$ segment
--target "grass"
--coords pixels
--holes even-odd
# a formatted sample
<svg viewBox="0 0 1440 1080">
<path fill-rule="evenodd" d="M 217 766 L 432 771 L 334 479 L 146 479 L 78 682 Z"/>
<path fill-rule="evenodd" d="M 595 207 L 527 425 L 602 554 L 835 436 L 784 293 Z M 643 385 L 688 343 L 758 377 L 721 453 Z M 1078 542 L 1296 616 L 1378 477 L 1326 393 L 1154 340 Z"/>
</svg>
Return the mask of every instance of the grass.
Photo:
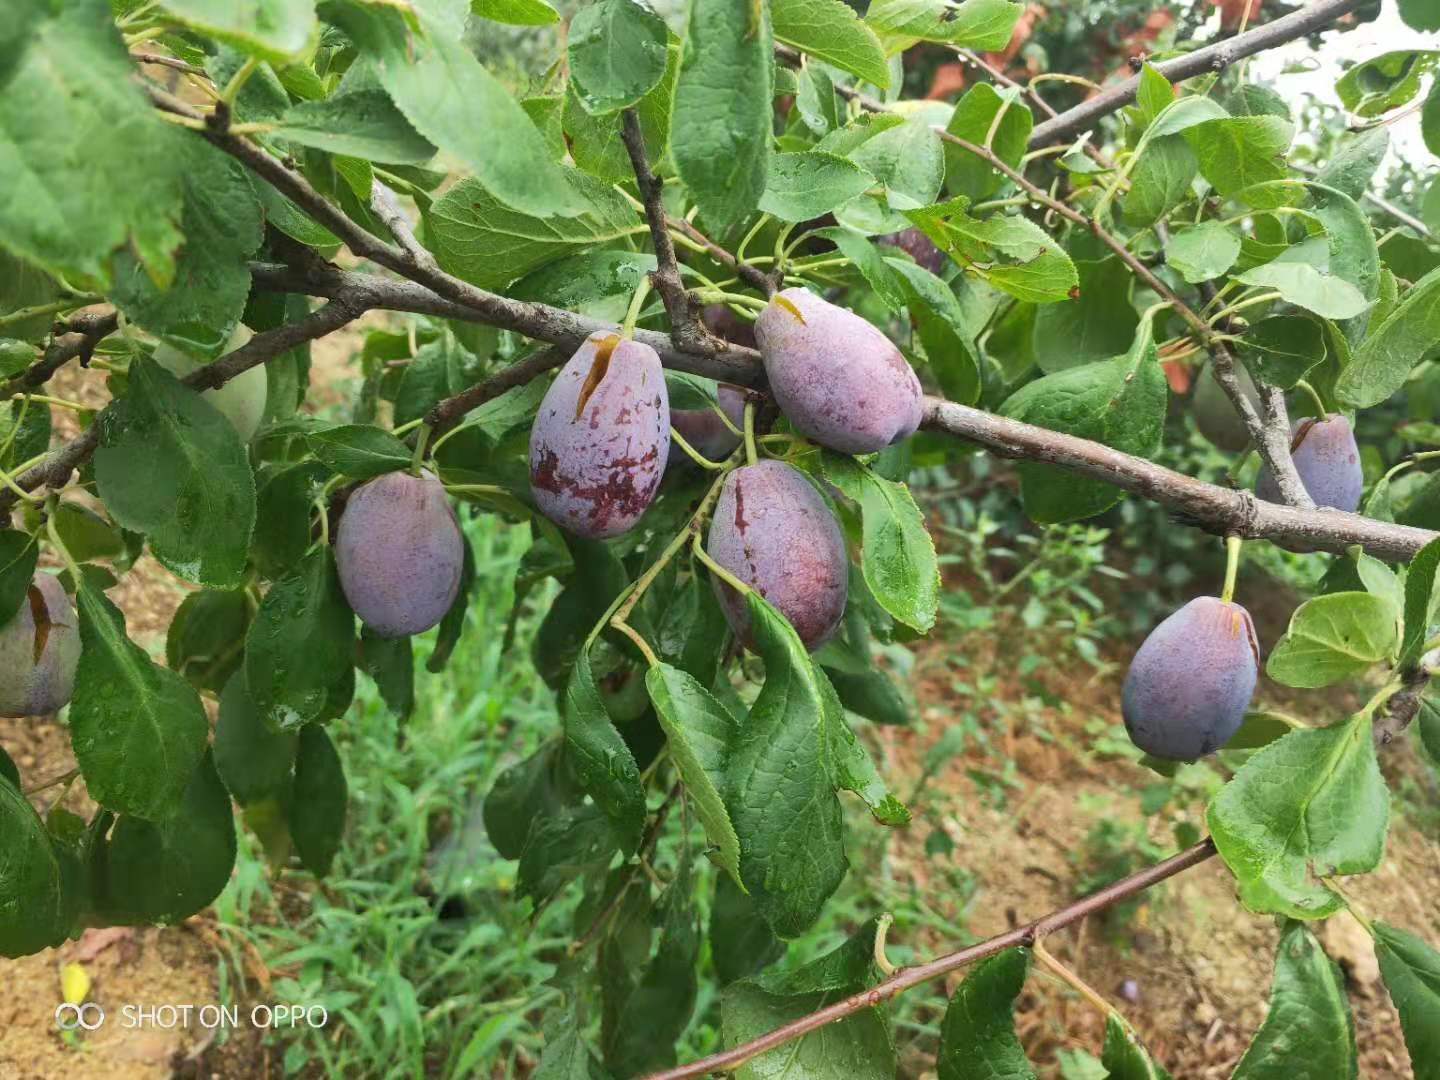
<svg viewBox="0 0 1440 1080">
<path fill-rule="evenodd" d="M 524 660 L 546 596 L 532 602 L 519 624 L 515 652 L 502 659 L 500 631 L 512 608 L 514 571 L 529 543 L 528 530 L 486 517 L 466 524 L 481 571 L 461 643 L 443 675 L 418 672 L 416 713 L 402 731 L 365 678 L 347 715 L 330 726 L 344 762 L 351 794 L 346 841 L 330 877 L 318 886 L 304 873 L 269 869 L 253 835 L 245 829 L 235 878 L 214 907 L 232 948 L 223 978 L 230 993 L 267 1000 L 253 983 L 245 984 L 247 946 L 256 949 L 276 976 L 269 1001 L 326 1007 L 331 1018 L 326 1028 L 281 1034 L 285 1074 L 466 1077 L 491 1073 L 514 1075 L 519 1057 L 538 1054 L 538 1013 L 559 992 L 545 985 L 568 938 L 569 905 L 562 898 L 532 924 L 528 904 L 513 897 L 515 863 L 500 860 L 479 822 L 479 806 L 499 770 L 530 751 L 558 725 L 553 697 Z M 429 642 L 417 642 L 417 669 L 429 658 Z"/>
</svg>

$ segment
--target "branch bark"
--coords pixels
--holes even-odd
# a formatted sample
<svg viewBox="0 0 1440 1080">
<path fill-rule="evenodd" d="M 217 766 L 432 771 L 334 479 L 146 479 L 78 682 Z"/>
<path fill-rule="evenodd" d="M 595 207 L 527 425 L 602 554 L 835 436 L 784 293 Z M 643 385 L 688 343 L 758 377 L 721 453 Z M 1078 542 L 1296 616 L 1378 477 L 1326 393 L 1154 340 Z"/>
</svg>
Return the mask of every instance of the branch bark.
<svg viewBox="0 0 1440 1080">
<path fill-rule="evenodd" d="M 49 379 L 70 360 L 78 356 L 86 363 L 97 342 L 115 331 L 118 325 L 118 316 L 114 311 L 106 313 L 82 313 L 72 316 L 65 324 L 65 331 L 53 337 L 40 359 L 25 370 L 0 383 L 0 402 L 15 394 L 39 387 Z"/>
<path fill-rule="evenodd" d="M 687 290 L 682 279 L 663 201 L 663 184 L 650 168 L 640 121 L 637 112 L 632 108 L 622 112 L 622 139 L 630 159 L 644 207 L 658 267 L 651 275 L 651 280 L 664 305 L 671 327 L 671 336 L 677 348 L 714 348 L 709 335 L 697 317 Z"/>
<path fill-rule="evenodd" d="M 1013 947 L 1029 945 L 1212 858 L 1217 852 L 1212 840 L 1206 838 L 1195 846 L 1027 924 L 916 967 L 901 969 L 874 987 L 857 993 L 739 1046 L 680 1067 L 648 1075 L 644 1080 L 681 1080 L 721 1072 L 731 1072 L 752 1059 L 836 1021 L 877 1006 L 911 988 Z"/>
<path fill-rule="evenodd" d="M 1175 83 L 1209 72 L 1220 72 L 1239 60 L 1293 41 L 1325 28 L 1363 5 L 1367 0 L 1317 0 L 1305 7 L 1233 37 L 1155 65 L 1168 80 Z M 1041 123 L 1032 130 L 1028 146 L 1033 150 L 1067 140 L 1095 126 L 1101 118 L 1133 102 L 1140 86 L 1138 74 L 1057 116 Z"/>
</svg>

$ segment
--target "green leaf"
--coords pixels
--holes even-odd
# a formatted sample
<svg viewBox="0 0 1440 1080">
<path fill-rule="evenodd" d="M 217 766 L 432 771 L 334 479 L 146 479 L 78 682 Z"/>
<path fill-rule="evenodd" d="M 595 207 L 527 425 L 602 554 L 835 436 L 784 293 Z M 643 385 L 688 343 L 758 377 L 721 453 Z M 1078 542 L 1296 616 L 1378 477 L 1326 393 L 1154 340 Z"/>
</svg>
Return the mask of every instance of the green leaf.
<svg viewBox="0 0 1440 1080">
<path fill-rule="evenodd" d="M 573 18 L 567 40 L 571 85 L 584 108 L 592 114 L 610 113 L 636 104 L 660 82 L 667 65 L 668 30 L 664 21 L 639 0 L 601 0 L 580 10 Z"/>
<path fill-rule="evenodd" d="M 923 117 L 881 127 L 846 155 L 856 164 L 870 173 L 884 190 L 886 201 L 892 210 L 916 209 L 930 205 L 938 198 L 943 183 L 945 168 L 944 150 L 939 138 Z"/>
<path fill-rule="evenodd" d="M 1399 304 L 1383 322 L 1365 338 L 1336 380 L 1335 394 L 1342 403 L 1363 408 L 1378 404 L 1399 389 L 1419 361 L 1440 339 L 1440 268 L 1428 273 L 1405 292 Z"/>
<path fill-rule="evenodd" d="M 9 529 L 0 529 L 0 628 L 9 623 L 25 600 L 33 579 L 38 560 L 39 548 L 34 537 Z"/>
<path fill-rule="evenodd" d="M 1040 303 L 1060 301 L 1069 298 L 1078 285 L 1078 273 L 1068 254 L 1036 224 L 1019 215 L 996 214 L 982 220 L 971 217 L 964 211 L 969 201 L 959 198 L 925 209 L 905 211 L 905 215 L 942 250 L 995 287 L 1016 298 Z"/>
<path fill-rule="evenodd" d="M 386 164 L 417 164 L 429 161 L 436 153 L 435 147 L 415 130 L 379 84 L 367 63 L 353 64 L 333 96 L 294 104 L 279 118 L 271 136 L 288 142 L 329 152 Z"/>
<path fill-rule="evenodd" d="M 1131 186 L 1122 203 L 1122 213 L 1126 222 L 1138 226 L 1151 224 L 1189 196 L 1199 168 L 1195 154 L 1181 134 L 1173 134 L 1160 138 L 1144 140 L 1137 150 L 1130 178 Z"/>
<path fill-rule="evenodd" d="M 1154 1062 L 1133 1031 L 1112 1013 L 1107 1020 L 1105 1041 L 1102 1052 L 1102 1065 L 1109 1070 L 1110 1080 L 1171 1080 L 1164 1068 Z"/>
<path fill-rule="evenodd" d="M 1367 130 L 1356 132 L 1346 132 L 1336 143 L 1331 158 L 1316 176 L 1317 183 L 1340 191 L 1355 201 L 1363 197 L 1388 149 L 1390 140 L 1388 127 L 1377 126 Z"/>
<path fill-rule="evenodd" d="M 263 236 L 262 209 L 246 172 L 237 161 L 200 139 L 185 139 L 174 149 L 184 172 L 182 225 L 186 240 L 176 255 L 174 279 L 164 288 L 157 287 L 149 268 L 128 251 L 115 256 L 113 300 L 130 319 L 193 356 L 214 357 L 223 351 L 244 310 L 252 281 L 246 261 L 259 249 Z"/>
<path fill-rule="evenodd" d="M 1188 283 L 1198 284 L 1218 277 L 1233 266 L 1241 251 L 1240 237 L 1218 221 L 1205 221 L 1172 234 L 1165 247 L 1166 262 L 1180 273 Z"/>
<path fill-rule="evenodd" d="M 712 230 L 721 234 L 754 211 L 765 191 L 772 138 L 773 45 L 768 4 L 756 4 L 746 0 L 693 0 L 673 107 L 672 154 L 677 172 Z"/>
<path fill-rule="evenodd" d="M 1231 750 L 1256 749 L 1268 745 L 1293 731 L 1304 726 L 1283 714 L 1260 711 L 1251 711 L 1246 713 L 1242 725 L 1226 744 L 1226 748 Z"/>
<path fill-rule="evenodd" d="M 647 230 L 626 201 L 607 186 L 575 170 L 566 170 L 571 185 L 585 194 L 595 209 L 575 217 L 539 218 L 507 206 L 490 195 L 479 182 L 463 179 L 433 204 L 426 218 L 428 237 L 443 268 L 483 288 L 500 287 L 557 258 Z"/>
<path fill-rule="evenodd" d="M 920 40 L 950 43 L 982 51 L 1003 50 L 1008 44 L 1024 5 L 1006 0 L 963 0 L 959 4 L 944 0 L 875 0 L 868 9 L 865 20 L 886 42 L 887 52 L 893 54 Z"/>
<path fill-rule="evenodd" d="M 67 886 L 67 874 L 60 855 L 37 813 L 15 785 L 0 778 L 0 957 L 15 958 L 32 954 L 64 942 L 75 924 L 76 903 Z"/>
<path fill-rule="evenodd" d="M 202 590 L 188 595 L 175 613 L 167 633 L 166 646 L 166 663 L 169 669 L 181 675 L 197 689 L 220 693 L 242 662 L 245 636 L 249 626 L 250 602 L 244 590 Z"/>
<path fill-rule="evenodd" d="M 894 313 L 903 309 L 907 303 L 905 290 L 875 245 L 868 237 L 852 229 L 837 227 L 814 230 L 813 236 L 833 241 L 843 256 L 850 259 L 880 300 Z M 946 291 L 953 298 L 953 293 Z"/>
<path fill-rule="evenodd" d="M 473 546 L 462 534 L 463 546 L 463 561 L 460 585 L 455 600 L 442 619 L 437 632 L 432 653 L 426 664 L 427 671 L 435 674 L 445 669 L 464 630 L 469 601 L 470 593 L 476 579 L 476 567 Z"/>
<path fill-rule="evenodd" d="M 1195 153 L 1200 172 L 1221 195 L 1229 195 L 1255 184 L 1282 178 L 1287 174 L 1285 155 L 1294 136 L 1294 127 L 1288 120 L 1274 116 L 1246 116 L 1213 119 L 1187 128 L 1184 135 Z"/>
<path fill-rule="evenodd" d="M 578 95 L 571 89 L 565 94 L 562 112 L 564 141 L 576 165 L 587 173 L 611 182 L 633 181 L 633 167 L 621 137 L 621 119 L 618 115 L 592 116 L 580 102 Z M 667 43 L 667 64 L 660 83 L 640 100 L 636 108 L 645 142 L 647 157 L 657 171 L 668 153 L 671 123 L 671 111 L 682 51 L 680 40 L 672 34 Z"/>
<path fill-rule="evenodd" d="M 271 581 L 286 575 L 304 556 L 311 542 L 311 513 L 314 500 L 329 472 L 321 462 L 306 460 L 294 465 L 260 473 L 257 500 L 257 518 L 252 549 L 255 562 L 262 575 Z"/>
<path fill-rule="evenodd" d="M 1339 276 L 1318 268 L 1290 249 L 1274 260 L 1251 268 L 1236 276 L 1236 280 L 1249 285 L 1264 286 L 1278 290 L 1284 300 L 1326 318 L 1347 319 L 1361 314 L 1369 306 L 1363 294 L 1353 285 Z"/>
<path fill-rule="evenodd" d="M 252 698 L 271 730 L 295 730 L 323 716 L 331 691 L 352 667 L 354 658 L 354 618 L 343 596 L 330 547 L 323 545 L 304 557 L 292 574 L 274 584 L 264 598 L 247 635 L 244 672 Z"/>
<path fill-rule="evenodd" d="M 1342 592 L 1316 597 L 1301 605 L 1292 615 L 1286 634 L 1271 652 L 1266 669 L 1268 676 L 1286 685 L 1304 688 L 1319 688 L 1358 674 L 1391 655 L 1397 644 L 1399 612 L 1391 601 L 1367 592 Z"/>
<path fill-rule="evenodd" d="M 399 439 L 389 432 L 375 426 L 355 424 L 326 429 L 309 434 L 307 441 L 318 459 L 337 473 L 355 480 L 363 480 L 410 468 L 413 452 Z"/>
<path fill-rule="evenodd" d="M 1398 0 L 1398 9 L 1403 21 L 1413 29 L 1423 31 L 1440 31 L 1440 12 L 1430 0 Z"/>
<path fill-rule="evenodd" d="M 930 367 L 948 398 L 963 404 L 974 404 L 980 396 L 981 388 L 980 360 L 974 343 L 978 328 L 971 324 L 953 289 L 934 274 L 912 262 L 898 258 L 887 258 L 884 263 L 903 291 L 905 306 L 918 334 Z"/>
<path fill-rule="evenodd" d="M 761 974 L 729 985 L 721 996 L 721 1019 L 725 1046 L 736 1046 L 810 1013 L 841 996 L 860 991 L 875 981 L 872 956 L 877 920 L 871 919 L 845 944 L 796 971 Z M 884 1016 L 878 1008 L 868 1008 L 751 1059 L 735 1072 L 736 1080 L 816 1080 L 842 1076 L 849 1080 L 893 1080 L 896 1074 L 895 1052 Z"/>
<path fill-rule="evenodd" d="M 789 622 L 753 590 L 746 596 L 756 647 L 765 662 L 766 680 L 753 705 L 730 757 L 730 813 L 741 848 L 741 879 L 763 916 L 780 937 L 795 937 L 811 926 L 846 873 L 843 814 L 834 790 L 835 743 L 831 725 L 844 723 L 840 708 Z"/>
<path fill-rule="evenodd" d="M 883 47 L 878 37 L 843 0 L 773 0 L 770 6 L 775 39 L 792 46 L 813 57 L 850 73 L 882 89 L 889 88 L 890 74 Z"/>
<path fill-rule="evenodd" d="M 1430 613 L 1434 605 L 1437 570 L 1440 571 L 1440 538 L 1428 544 L 1412 558 L 1405 575 L 1404 594 L 1403 638 L 1396 664 L 1397 669 L 1404 670 L 1418 662 L 1429 633 Z"/>
<path fill-rule="evenodd" d="M 888 481 L 852 459 L 828 453 L 824 458 L 825 477 L 860 506 L 863 523 L 862 567 L 867 585 L 879 604 L 896 619 L 924 634 L 933 627 L 938 609 L 940 577 L 934 545 L 920 511 L 905 484 Z"/>
<path fill-rule="evenodd" d="M 1277 946 L 1274 978 L 1265 1020 L 1234 1072 L 1231 1080 L 1290 1080 L 1298 1075 L 1326 1076 L 1343 1080 L 1359 1075 L 1354 1026 L 1342 974 L 1304 923 L 1291 921 L 1285 928 Z"/>
<path fill-rule="evenodd" d="M 1143 62 L 1141 68 L 1136 99 L 1136 104 L 1146 124 L 1155 120 L 1161 112 L 1175 100 L 1174 86 L 1150 62 Z"/>
<path fill-rule="evenodd" d="M 1397 50 L 1380 55 L 1351 67 L 1336 83 L 1335 90 L 1347 110 L 1362 118 L 1378 116 L 1404 105 L 1418 94 L 1425 74 L 1440 60 L 1440 53 L 1426 50 Z"/>
<path fill-rule="evenodd" d="M 1315 319 L 1299 315 L 1282 314 L 1268 317 L 1251 325 L 1239 344 L 1246 366 L 1259 381 L 1288 390 L 1326 359 L 1327 350 L 1323 326 Z"/>
<path fill-rule="evenodd" d="M 1038 306 L 1034 314 L 1033 338 L 1036 361 L 1046 374 L 1113 357 L 1129 350 L 1140 318 L 1131 301 L 1132 276 L 1129 268 L 1117 257 L 1087 258 L 1086 238 L 1073 239 L 1071 249 L 1078 275 L 1078 298 Z"/>
<path fill-rule="evenodd" d="M 178 923 L 209 905 L 227 884 L 236 858 L 236 837 L 231 802 L 217 774 L 210 754 L 206 752 L 186 778 L 182 803 L 164 820 L 150 821 L 122 813 L 98 855 L 96 908 L 101 919 L 112 924 Z"/>
<path fill-rule="evenodd" d="M 1151 457 L 1159 450 L 1168 396 L 1168 385 L 1158 359 L 1149 322 L 1141 323 L 1129 355 L 1060 371 L 1028 383 L 1001 405 L 1000 412 L 1015 419 L 1097 442 L 1138 456 Z M 1119 502 L 1123 495 L 1111 486 L 1077 477 L 1038 463 L 1023 463 L 1020 467 L 1025 512 L 1037 523 L 1047 524 L 1080 519 L 1098 514 Z"/>
<path fill-rule="evenodd" d="M 182 24 L 200 33 L 231 44 L 248 53 L 279 63 L 303 60 L 318 30 L 313 0 L 246 0 L 238 3 L 233 0 L 165 0 L 163 8 Z"/>
<path fill-rule="evenodd" d="M 517 212 L 540 218 L 584 213 L 589 209 L 582 194 L 566 179 L 565 171 L 554 161 L 539 129 L 499 80 L 481 65 L 455 28 L 427 8 L 418 10 L 421 32 L 412 34 L 399 9 L 350 6 L 332 11 L 335 18 L 373 60 L 379 78 L 393 101 L 419 134 L 471 170 L 487 191 Z"/>
<path fill-rule="evenodd" d="M 360 666 L 375 682 L 383 700 L 397 720 L 403 722 L 410 717 L 415 705 L 414 662 L 411 637 L 383 638 L 366 626 L 362 626 L 361 639 Z"/>
<path fill-rule="evenodd" d="M 607 1003 L 614 1019 L 605 1028 L 605 1064 L 615 1076 L 635 1076 L 676 1064 L 676 1043 L 684 1032 L 695 1007 L 698 990 L 697 966 L 701 941 L 694 908 L 692 877 L 687 859 L 656 905 L 661 933 L 654 955 L 646 960 L 623 999 Z"/>
<path fill-rule="evenodd" d="M 563 716 L 565 743 L 576 782 L 595 802 L 611 821 L 614 843 L 627 856 L 635 851 L 640 841 L 647 813 L 645 796 L 639 769 L 633 754 L 612 722 L 592 673 L 588 648 L 581 648 L 566 688 Z"/>
<path fill-rule="evenodd" d="M 692 675 L 676 667 L 663 663 L 652 666 L 646 674 L 646 686 L 667 739 L 670 753 L 709 840 L 716 850 L 714 860 L 740 883 L 740 845 L 724 801 L 726 766 L 730 747 L 739 731 L 734 718 Z"/>
<path fill-rule="evenodd" d="M 177 808 L 206 747 L 209 725 L 197 693 L 180 675 L 152 663 L 146 653 L 126 637 L 124 617 L 97 588 L 86 579 L 76 592 L 82 648 L 69 716 L 72 744 L 92 798 L 108 809 L 150 820 L 164 819 Z"/>
<path fill-rule="evenodd" d="M 560 14 L 544 0 L 471 0 L 471 8 L 475 15 L 500 23 L 523 26 L 541 26 L 560 21 Z"/>
<path fill-rule="evenodd" d="M 45 16 L 32 18 L 28 42 L 15 42 L 0 101 L 0 231 L 10 252 L 72 282 L 105 285 L 111 280 L 111 256 L 132 250 L 158 285 L 168 284 L 175 274 L 175 251 L 181 244 L 183 162 L 180 141 L 185 137 L 157 118 L 134 81 L 134 66 L 115 27 L 108 0 L 77 0 L 63 4 L 38 6 Z M 14 5 L 7 5 L 6 23 L 13 18 Z"/>
<path fill-rule="evenodd" d="M 941 1031 L 941 1044 L 937 1062 L 939 1080 L 1034 1080 L 1036 1075 L 1015 1032 L 1014 1011 L 1028 974 L 1030 954 L 1025 948 L 1013 948 L 995 955 L 977 965 L 956 990 L 947 1008 Z"/>
<path fill-rule="evenodd" d="M 756 910 L 753 901 L 730 875 L 716 874 L 709 929 L 711 954 L 718 980 L 722 986 L 753 974 L 785 954 L 785 944 L 776 937 Z"/>
<path fill-rule="evenodd" d="M 213 749 L 216 768 L 221 779 L 236 802 L 245 805 L 288 794 L 297 751 L 297 739 L 294 733 L 275 733 L 267 726 L 249 693 L 243 672 L 238 672 L 230 678 L 221 695 Z"/>
<path fill-rule="evenodd" d="M 317 724 L 310 724 L 300 730 L 296 755 L 293 789 L 288 811 L 289 827 L 296 849 L 304 866 L 318 877 L 328 874 L 343 837 L 347 813 L 348 790 L 343 767 L 333 743 L 324 728 Z"/>
<path fill-rule="evenodd" d="M 1383 854 L 1390 799 L 1375 757 L 1370 718 L 1362 716 L 1326 728 L 1297 730 L 1255 753 L 1211 802 L 1206 819 L 1219 852 L 1238 880 L 1240 900 L 1252 912 L 1282 914 L 1306 920 L 1326 917 L 1343 907 L 1342 899 L 1319 882 L 1320 876 L 1365 873 L 1376 868 Z"/>
<path fill-rule="evenodd" d="M 550 740 L 528 758 L 500 772 L 483 803 L 483 819 L 487 835 L 501 856 L 506 859 L 519 859 L 533 824 L 577 803 L 582 795 L 576 790 L 565 764 L 562 740 Z"/>
<path fill-rule="evenodd" d="M 1033 122 L 1032 113 L 1018 100 L 1018 91 L 999 93 L 990 83 L 980 82 L 969 88 L 956 104 L 945 130 L 974 144 L 984 146 L 993 126 L 994 134 L 989 146 L 1001 160 L 1016 169 L 1026 151 Z M 948 142 L 944 144 L 946 188 L 953 195 L 966 197 L 973 203 L 987 198 L 1008 181 L 1003 175 L 978 156 Z M 997 127 L 995 117 L 1003 111 Z"/>
<path fill-rule="evenodd" d="M 243 583 L 248 546 L 255 519 L 255 487 L 247 453 L 230 423 L 211 405 L 148 358 L 141 357 L 131 362 L 126 393 L 99 416 L 100 434 L 94 461 L 97 489 L 114 519 L 126 529 L 146 534 L 155 557 L 181 578 L 211 587 L 230 588 Z"/>
<path fill-rule="evenodd" d="M 1376 921 L 1371 926 L 1382 977 L 1400 1016 L 1401 1025 L 1416 1080 L 1436 1080 L 1440 1075 L 1440 954 L 1415 935 Z"/>
<path fill-rule="evenodd" d="M 822 151 L 777 154 L 772 157 L 765 191 L 758 208 L 786 222 L 801 222 L 827 214 L 864 192 L 875 183 L 875 178 L 848 159 Z"/>
<path fill-rule="evenodd" d="M 537 908 L 548 902 L 556 893 L 577 876 L 602 872 L 613 856 L 615 848 L 611 825 L 599 807 L 589 804 L 538 819 L 532 826 L 521 854 L 516 879 L 516 890 L 521 897 L 530 897 Z"/>
</svg>

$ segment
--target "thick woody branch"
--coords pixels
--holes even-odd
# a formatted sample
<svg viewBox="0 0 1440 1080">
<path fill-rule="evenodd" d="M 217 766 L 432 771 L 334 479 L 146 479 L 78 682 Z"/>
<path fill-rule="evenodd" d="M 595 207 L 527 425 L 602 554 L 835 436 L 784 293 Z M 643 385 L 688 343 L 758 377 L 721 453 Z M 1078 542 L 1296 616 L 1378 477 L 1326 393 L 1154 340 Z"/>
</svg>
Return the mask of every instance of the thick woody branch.
<svg viewBox="0 0 1440 1080">
<path fill-rule="evenodd" d="M 430 426 L 433 438 L 455 426 L 468 412 L 516 387 L 525 385 L 541 375 L 565 363 L 571 354 L 571 350 L 558 346 L 552 346 L 536 351 L 458 394 L 437 403 L 426 416 L 426 423 Z"/>
<path fill-rule="evenodd" d="M 694 347 L 697 343 L 713 347 L 707 340 L 710 336 L 699 322 L 681 276 L 664 206 L 663 184 L 650 167 L 639 117 L 633 108 L 622 112 L 622 139 L 630 158 L 645 211 L 658 267 L 650 279 L 662 301 L 670 322 L 672 339 L 678 348 Z"/>
<path fill-rule="evenodd" d="M 15 394 L 39 387 L 51 378 L 58 370 L 75 357 L 81 357 L 82 363 L 86 363 L 98 342 L 116 330 L 119 316 L 113 312 L 79 313 L 66 321 L 64 331 L 53 338 L 39 359 L 27 369 L 0 383 L 0 400 L 5 400 Z"/>
<path fill-rule="evenodd" d="M 874 1008 L 909 989 L 1013 947 L 1030 946 L 1041 939 L 1150 888 L 1215 856 L 1214 842 L 1207 838 L 1189 849 L 1018 928 L 912 968 L 904 968 L 872 988 L 857 993 L 734 1048 L 684 1066 L 652 1074 L 644 1080 L 678 1080 L 734 1070 L 756 1057 L 846 1017 Z"/>
<path fill-rule="evenodd" d="M 1340 553 L 1358 543 L 1371 555 L 1390 562 L 1407 561 L 1440 533 L 1376 520 L 1328 508 L 1304 509 L 1257 500 L 1251 493 L 1206 483 L 1144 459 L 1123 453 L 1097 443 L 1026 424 L 941 399 L 926 398 L 924 428 L 978 443 L 1000 456 L 1049 464 L 1111 485 L 1168 508 L 1185 523 L 1219 535 L 1234 534 L 1247 538 L 1265 539 L 1292 550 Z"/>
<path fill-rule="evenodd" d="M 1175 83 L 1206 73 L 1220 72 L 1239 60 L 1293 41 L 1325 28 L 1363 5 L 1367 0 L 1317 0 L 1305 7 L 1233 37 L 1154 65 L 1170 82 Z M 1066 141 L 1095 126 L 1100 119 L 1133 102 L 1138 91 L 1140 77 L 1136 75 L 1065 112 L 1036 126 L 1031 133 L 1029 147 L 1035 149 Z"/>
</svg>

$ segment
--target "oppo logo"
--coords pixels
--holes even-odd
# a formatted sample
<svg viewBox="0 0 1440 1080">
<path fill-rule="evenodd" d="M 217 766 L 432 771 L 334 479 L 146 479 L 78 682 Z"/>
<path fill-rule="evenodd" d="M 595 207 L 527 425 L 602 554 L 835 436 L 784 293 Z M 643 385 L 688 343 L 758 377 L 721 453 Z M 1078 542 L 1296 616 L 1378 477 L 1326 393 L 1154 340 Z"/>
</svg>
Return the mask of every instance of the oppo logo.
<svg viewBox="0 0 1440 1080">
<path fill-rule="evenodd" d="M 55 1008 L 55 1024 L 61 1031 L 73 1031 L 79 1029 L 90 1031 L 98 1030 L 105 1022 L 105 1012 L 101 1006 L 92 1002 L 77 1004 L 63 1003 Z"/>
</svg>

